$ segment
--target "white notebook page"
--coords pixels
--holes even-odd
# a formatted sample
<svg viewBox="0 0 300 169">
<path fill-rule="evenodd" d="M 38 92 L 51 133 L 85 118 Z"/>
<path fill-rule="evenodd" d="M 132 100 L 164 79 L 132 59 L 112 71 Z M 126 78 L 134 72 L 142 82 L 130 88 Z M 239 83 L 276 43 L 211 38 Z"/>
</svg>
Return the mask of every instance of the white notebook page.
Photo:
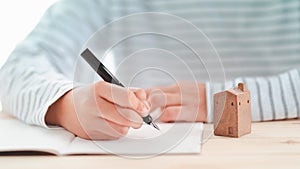
<svg viewBox="0 0 300 169">
<path fill-rule="evenodd" d="M 158 124 L 161 129 L 159 132 L 151 126 L 147 125 L 143 125 L 141 129 L 130 129 L 127 136 L 118 140 L 108 141 L 92 141 L 79 138 L 70 133 L 62 128 L 47 129 L 37 126 L 30 126 L 16 119 L 0 119 L 0 132 L 1 136 L 0 141 L 0 152 L 29 151 L 36 151 L 52 153 L 57 155 L 76 154 L 122 154 L 133 155 L 146 154 L 150 155 L 170 153 L 174 154 L 183 153 L 200 153 L 202 131 L 203 123 L 178 123 Z"/>
</svg>

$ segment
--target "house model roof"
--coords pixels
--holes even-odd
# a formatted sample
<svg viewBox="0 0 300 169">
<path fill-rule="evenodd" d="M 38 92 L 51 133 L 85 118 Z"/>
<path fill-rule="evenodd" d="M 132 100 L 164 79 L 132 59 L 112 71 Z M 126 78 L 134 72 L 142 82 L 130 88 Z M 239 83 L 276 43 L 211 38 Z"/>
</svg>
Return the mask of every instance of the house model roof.
<svg viewBox="0 0 300 169">
<path fill-rule="evenodd" d="M 241 83 L 240 83 L 237 85 L 239 86 L 231 89 L 226 90 L 226 92 L 228 92 L 232 94 L 237 95 L 243 94 L 248 90 L 245 88 L 245 84 Z"/>
</svg>

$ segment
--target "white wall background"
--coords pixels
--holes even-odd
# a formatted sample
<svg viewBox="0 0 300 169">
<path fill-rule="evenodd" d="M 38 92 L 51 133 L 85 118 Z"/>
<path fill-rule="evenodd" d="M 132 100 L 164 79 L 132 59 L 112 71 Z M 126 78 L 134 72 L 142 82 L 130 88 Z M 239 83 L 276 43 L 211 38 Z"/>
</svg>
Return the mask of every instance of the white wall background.
<svg viewBox="0 0 300 169">
<path fill-rule="evenodd" d="M 0 1 L 0 22 L 1 20 L 0 29 L 0 67 L 2 66 L 5 60 L 14 48 L 18 42 L 25 38 L 26 35 L 33 29 L 48 7 L 52 4 L 58 0 L 8 0 L 4 1 Z"/>
<path fill-rule="evenodd" d="M 0 3 L 0 61 L 0 69 L 3 64 L 18 42 L 25 38 L 28 33 L 33 29 L 48 7 L 52 4 L 58 0 L 2 0 Z M 0 105 L 0 112 L 1 110 L 1 103 Z"/>
</svg>

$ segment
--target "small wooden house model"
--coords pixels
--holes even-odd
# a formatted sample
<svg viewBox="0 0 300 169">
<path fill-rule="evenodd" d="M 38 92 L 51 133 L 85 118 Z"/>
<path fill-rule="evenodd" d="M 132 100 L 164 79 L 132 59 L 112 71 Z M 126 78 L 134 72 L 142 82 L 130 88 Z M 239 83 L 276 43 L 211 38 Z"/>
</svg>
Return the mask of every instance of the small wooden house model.
<svg viewBox="0 0 300 169">
<path fill-rule="evenodd" d="M 214 95 L 214 134 L 219 136 L 238 137 L 247 134 L 251 132 L 251 111 L 250 92 L 246 88 L 245 84 L 239 83 L 237 87 L 218 93 Z"/>
</svg>

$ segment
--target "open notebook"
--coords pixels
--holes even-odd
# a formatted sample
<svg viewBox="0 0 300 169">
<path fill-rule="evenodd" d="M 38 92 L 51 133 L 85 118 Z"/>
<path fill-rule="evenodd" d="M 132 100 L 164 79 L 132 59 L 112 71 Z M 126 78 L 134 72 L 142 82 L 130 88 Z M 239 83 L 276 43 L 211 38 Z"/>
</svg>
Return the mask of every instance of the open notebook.
<svg viewBox="0 0 300 169">
<path fill-rule="evenodd" d="M 201 147 L 201 140 L 203 128 L 203 123 L 178 123 L 158 124 L 161 129 L 161 132 L 156 131 L 152 126 L 144 125 L 139 129 L 130 129 L 127 136 L 118 140 L 108 141 L 92 141 L 79 138 L 61 128 L 47 129 L 35 126 L 29 126 L 15 119 L 0 119 L 0 152 L 16 152 L 31 151 L 44 152 L 59 155 L 90 154 L 109 154 L 140 155 L 173 154 L 183 153 L 187 154 L 194 153 L 200 153 Z"/>
</svg>

